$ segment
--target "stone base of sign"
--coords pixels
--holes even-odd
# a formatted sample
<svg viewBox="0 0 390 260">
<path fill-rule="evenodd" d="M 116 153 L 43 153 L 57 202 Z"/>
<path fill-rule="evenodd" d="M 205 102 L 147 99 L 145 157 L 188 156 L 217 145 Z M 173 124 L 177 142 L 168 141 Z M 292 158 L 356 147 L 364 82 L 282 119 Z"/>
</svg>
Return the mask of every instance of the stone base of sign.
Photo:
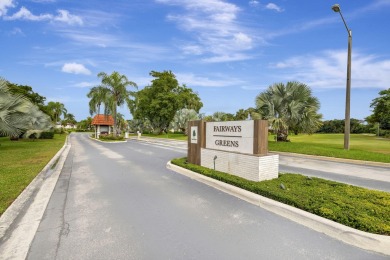
<svg viewBox="0 0 390 260">
<path fill-rule="evenodd" d="M 259 156 L 253 155 L 228 152 L 201 148 L 201 166 L 209 168 L 214 170 L 214 162 L 215 164 L 215 170 L 227 173 L 247 179 L 253 181 L 260 181 L 278 178 L 279 168 L 279 155 L 265 155 Z"/>
</svg>

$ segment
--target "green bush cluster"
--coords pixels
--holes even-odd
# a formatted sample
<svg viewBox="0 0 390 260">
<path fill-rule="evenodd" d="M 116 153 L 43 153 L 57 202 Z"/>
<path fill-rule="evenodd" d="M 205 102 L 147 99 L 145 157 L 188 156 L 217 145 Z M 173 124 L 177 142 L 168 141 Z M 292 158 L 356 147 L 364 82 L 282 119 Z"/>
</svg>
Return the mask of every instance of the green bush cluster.
<svg viewBox="0 0 390 260">
<path fill-rule="evenodd" d="M 54 137 L 54 132 L 43 132 L 41 133 L 39 138 L 42 139 L 53 139 Z"/>
<path fill-rule="evenodd" d="M 85 129 L 77 129 L 73 131 L 77 132 L 91 132 L 91 130 Z"/>
<path fill-rule="evenodd" d="M 64 128 L 60 127 L 62 128 L 55 128 L 54 131 L 55 134 L 64 134 L 65 132 Z"/>
<path fill-rule="evenodd" d="M 124 136 L 120 135 L 115 136 L 111 134 L 109 135 L 100 135 L 99 138 L 100 140 L 107 141 L 121 141 L 125 140 Z"/>
<path fill-rule="evenodd" d="M 172 160 L 173 164 L 186 168 L 193 171 L 218 180 L 241 188 L 263 196 L 295 207 L 353 228 L 372 233 L 384 235 L 390 235 L 390 194 L 385 192 L 370 190 L 363 188 L 317 178 L 311 178 L 297 174 L 280 174 L 279 178 L 260 182 L 250 181 L 242 178 L 199 166 L 187 163 L 186 158 L 181 158 Z M 282 184 L 285 189 L 281 189 Z"/>
</svg>

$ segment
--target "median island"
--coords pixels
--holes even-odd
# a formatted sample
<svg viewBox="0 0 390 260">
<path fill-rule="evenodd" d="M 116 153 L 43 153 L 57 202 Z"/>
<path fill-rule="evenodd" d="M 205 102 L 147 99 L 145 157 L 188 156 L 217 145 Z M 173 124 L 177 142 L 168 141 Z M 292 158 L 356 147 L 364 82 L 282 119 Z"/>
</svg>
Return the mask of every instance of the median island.
<svg viewBox="0 0 390 260">
<path fill-rule="evenodd" d="M 235 186 L 265 197 L 284 203 L 339 223 L 359 230 L 376 234 L 390 236 L 390 194 L 386 192 L 372 190 L 313 177 L 308 177 L 298 174 L 280 173 L 278 178 L 274 179 L 257 182 L 248 180 L 243 178 L 193 164 L 187 162 L 187 158 L 172 159 L 171 163 L 209 177 Z"/>
</svg>

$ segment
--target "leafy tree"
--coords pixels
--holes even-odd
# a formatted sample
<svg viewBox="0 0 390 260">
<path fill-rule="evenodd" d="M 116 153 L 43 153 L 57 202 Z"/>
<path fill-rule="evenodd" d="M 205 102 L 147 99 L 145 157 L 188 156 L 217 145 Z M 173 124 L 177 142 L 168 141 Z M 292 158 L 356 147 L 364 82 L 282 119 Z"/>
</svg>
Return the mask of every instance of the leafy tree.
<svg viewBox="0 0 390 260">
<path fill-rule="evenodd" d="M 77 125 L 77 129 L 82 130 L 91 130 L 92 128 L 92 119 L 91 117 L 87 117 L 87 119 L 81 120 Z"/>
<path fill-rule="evenodd" d="M 307 85 L 297 82 L 289 82 L 285 85 L 282 83 L 273 84 L 265 91 L 259 94 L 256 98 L 257 111 L 259 112 L 261 119 L 269 120 L 271 126 L 276 133 L 276 141 L 288 141 L 289 130 L 292 130 L 296 133 L 301 132 L 310 134 L 316 132 L 321 125 L 321 121 L 322 115 L 317 113 L 320 106 L 318 99 L 311 94 L 311 90 Z"/>
<path fill-rule="evenodd" d="M 105 114 L 112 113 L 114 120 L 114 136 L 118 135 L 117 134 L 117 107 L 122 106 L 125 102 L 129 104 L 131 102 L 130 97 L 135 95 L 135 93 L 126 89 L 129 86 L 137 87 L 136 83 L 129 81 L 126 76 L 114 71 L 110 76 L 104 72 L 99 72 L 98 76 L 101 80 L 102 83 L 100 87 L 105 88 L 105 97 L 102 102 L 106 105 Z"/>
<path fill-rule="evenodd" d="M 390 87 L 389 89 L 380 91 L 379 93 L 379 97 L 374 99 L 370 105 L 371 108 L 373 108 L 373 114 L 366 118 L 366 122 L 367 121 L 372 124 L 379 123 L 381 129 L 388 130 L 390 130 Z"/>
<path fill-rule="evenodd" d="M 336 119 L 332 120 L 329 120 L 323 121 L 323 125 L 319 128 L 317 132 L 322 133 L 344 133 L 345 121 L 346 120 L 341 120 Z M 351 118 L 350 121 L 351 126 L 350 128 L 352 133 L 358 134 L 359 133 L 366 133 L 373 132 L 370 130 L 370 126 L 364 124 L 364 121 L 356 119 Z"/>
<path fill-rule="evenodd" d="M 178 110 L 176 113 L 174 118 L 172 122 L 172 126 L 175 130 L 176 131 L 180 131 L 187 135 L 188 122 L 192 120 L 197 120 L 199 119 L 199 115 L 198 114 L 194 109 L 190 109 L 184 108 L 185 109 Z"/>
<path fill-rule="evenodd" d="M 224 121 L 233 121 L 235 118 L 233 114 L 223 112 L 217 111 L 219 112 L 215 112 L 212 116 L 212 121 L 217 121 L 215 122 Z"/>
<path fill-rule="evenodd" d="M 177 111 L 183 108 L 194 109 L 197 113 L 203 105 L 198 95 L 184 85 L 180 86 L 174 74 L 170 71 L 165 71 L 161 72 L 151 71 L 150 74 L 153 77 L 152 84 L 137 92 L 135 100 L 128 103 L 129 108 L 135 119 L 143 120 L 148 119 L 153 129 L 160 134 L 168 129 L 169 125 L 172 121 Z"/>
<path fill-rule="evenodd" d="M 153 132 L 153 128 L 152 128 L 149 120 L 147 119 L 134 119 L 132 120 L 127 120 L 128 124 L 128 127 L 130 131 L 136 133 L 134 132 L 140 131 L 141 133 L 152 132 Z"/>
<path fill-rule="evenodd" d="M 241 121 L 239 120 L 244 120 L 248 119 L 249 114 L 247 110 L 241 109 L 239 109 L 236 113 L 234 117 L 234 120 Z"/>
<path fill-rule="evenodd" d="M 7 88 L 7 83 L 4 79 L 0 78 L 0 133 L 6 135 L 13 137 L 17 137 L 26 130 L 48 130 L 51 126 L 51 121 L 49 117 L 44 113 L 35 105 L 29 101 L 26 97 L 21 94 L 14 94 Z"/>
<path fill-rule="evenodd" d="M 127 121 L 124 119 L 124 115 L 120 113 L 117 113 L 117 130 L 118 128 L 121 132 L 122 130 L 125 131 L 127 129 L 128 125 Z"/>
<path fill-rule="evenodd" d="M 25 85 L 20 85 L 7 82 L 7 85 L 9 89 L 10 93 L 11 93 L 15 95 L 21 95 L 28 99 L 30 102 L 37 106 L 41 109 L 44 107 L 46 98 L 33 91 L 32 87 Z"/>
<path fill-rule="evenodd" d="M 243 120 L 254 119 L 253 117 L 253 113 L 256 113 L 256 110 L 254 108 L 250 107 L 250 108 L 243 110 L 245 109 L 239 109 L 236 113 L 234 117 L 234 120 L 241 121 Z"/>
</svg>

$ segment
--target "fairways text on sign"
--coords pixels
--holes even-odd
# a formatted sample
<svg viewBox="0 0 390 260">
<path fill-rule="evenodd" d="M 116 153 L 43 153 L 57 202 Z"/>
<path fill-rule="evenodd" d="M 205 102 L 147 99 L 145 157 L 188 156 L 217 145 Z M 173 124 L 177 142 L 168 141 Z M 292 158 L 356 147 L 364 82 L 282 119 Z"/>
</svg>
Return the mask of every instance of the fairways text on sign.
<svg viewBox="0 0 390 260">
<path fill-rule="evenodd" d="M 206 149 L 212 149 L 233 152 L 243 153 L 248 154 L 253 154 L 254 121 L 231 121 L 227 122 L 206 122 Z"/>
</svg>

